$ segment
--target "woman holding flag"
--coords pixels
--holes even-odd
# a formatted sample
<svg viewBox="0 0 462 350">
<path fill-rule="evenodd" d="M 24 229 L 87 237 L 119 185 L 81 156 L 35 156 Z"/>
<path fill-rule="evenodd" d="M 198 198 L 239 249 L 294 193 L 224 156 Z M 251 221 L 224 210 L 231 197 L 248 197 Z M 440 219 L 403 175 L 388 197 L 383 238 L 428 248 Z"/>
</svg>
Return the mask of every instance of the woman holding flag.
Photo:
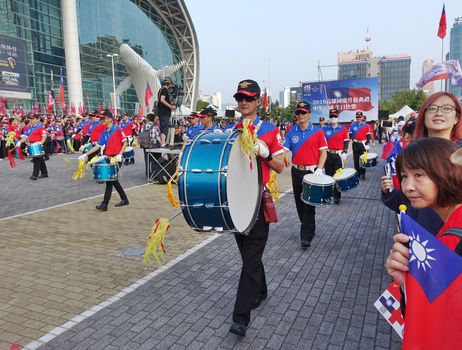
<svg viewBox="0 0 462 350">
<path fill-rule="evenodd" d="M 451 163 L 451 155 L 460 148 L 448 139 L 436 138 L 423 138 L 410 144 L 398 155 L 396 163 L 397 172 L 403 193 L 415 209 L 432 208 L 439 216 L 444 223 L 436 235 L 436 240 L 427 232 L 407 216 L 405 221 L 401 218 L 402 233 L 395 234 L 392 249 L 385 265 L 389 274 L 406 290 L 406 315 L 404 333 L 403 348 L 436 348 L 443 349 L 458 348 L 462 340 L 462 323 L 460 319 L 462 312 L 462 299 L 460 291 L 462 287 L 462 207 L 462 166 Z M 457 322 L 448 322 L 447 317 L 455 313 Z"/>
</svg>

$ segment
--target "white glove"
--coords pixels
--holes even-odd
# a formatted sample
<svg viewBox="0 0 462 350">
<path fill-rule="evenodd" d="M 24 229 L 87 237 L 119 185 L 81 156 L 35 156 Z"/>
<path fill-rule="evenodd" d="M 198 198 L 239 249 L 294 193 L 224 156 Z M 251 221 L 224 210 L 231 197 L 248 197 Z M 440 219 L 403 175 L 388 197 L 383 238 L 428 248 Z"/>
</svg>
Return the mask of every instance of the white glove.
<svg viewBox="0 0 462 350">
<path fill-rule="evenodd" d="M 71 137 L 73 140 L 75 138 L 75 134 L 72 134 Z"/>
<path fill-rule="evenodd" d="M 121 154 L 117 154 L 116 158 L 117 162 L 122 162 L 122 155 Z"/>
<path fill-rule="evenodd" d="M 265 142 L 262 141 L 257 139 L 255 143 L 254 149 L 255 155 L 260 156 L 260 157 L 265 159 L 266 158 L 269 156 L 269 150 Z"/>
<path fill-rule="evenodd" d="M 82 160 L 86 162 L 88 160 L 88 156 L 85 154 L 83 154 L 78 157 L 79 161 L 83 161 Z"/>
<path fill-rule="evenodd" d="M 314 176 L 323 176 L 324 174 L 324 170 L 320 168 L 317 168 L 315 172 L 314 171 Z"/>
<path fill-rule="evenodd" d="M 347 158 L 347 154 L 345 153 L 341 153 L 341 155 L 340 155 L 343 162 L 345 162 Z"/>
<path fill-rule="evenodd" d="M 364 146 L 366 151 L 370 150 L 369 149 L 369 145 L 366 145 Z"/>
</svg>

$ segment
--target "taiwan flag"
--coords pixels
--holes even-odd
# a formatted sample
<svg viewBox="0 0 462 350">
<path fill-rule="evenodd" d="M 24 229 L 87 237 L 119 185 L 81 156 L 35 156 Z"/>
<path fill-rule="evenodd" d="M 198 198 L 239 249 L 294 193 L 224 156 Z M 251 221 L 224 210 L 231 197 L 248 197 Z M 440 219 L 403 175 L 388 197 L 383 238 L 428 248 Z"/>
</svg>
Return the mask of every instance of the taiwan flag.
<svg viewBox="0 0 462 350">
<path fill-rule="evenodd" d="M 368 111 L 374 108 L 372 105 L 371 96 L 371 89 L 367 88 L 356 88 L 341 87 L 335 88 L 326 89 L 327 97 L 330 101 L 329 105 L 336 106 L 337 109 L 342 110 L 350 110 L 354 111 L 359 110 L 364 111 Z"/>
<path fill-rule="evenodd" d="M 446 35 L 447 26 L 446 19 L 445 6 L 443 3 L 443 7 L 439 23 L 438 31 L 437 35 L 442 39 L 444 39 Z"/>
<path fill-rule="evenodd" d="M 148 83 L 147 84 L 145 94 L 145 106 L 148 107 L 149 105 L 149 100 L 153 95 L 152 91 Z"/>
<path fill-rule="evenodd" d="M 402 212 L 401 217 L 401 231 L 410 237 L 410 250 L 409 271 L 405 276 L 406 309 L 403 344 L 403 349 L 459 349 L 462 343 L 462 258 L 428 232 L 408 216 Z"/>
</svg>

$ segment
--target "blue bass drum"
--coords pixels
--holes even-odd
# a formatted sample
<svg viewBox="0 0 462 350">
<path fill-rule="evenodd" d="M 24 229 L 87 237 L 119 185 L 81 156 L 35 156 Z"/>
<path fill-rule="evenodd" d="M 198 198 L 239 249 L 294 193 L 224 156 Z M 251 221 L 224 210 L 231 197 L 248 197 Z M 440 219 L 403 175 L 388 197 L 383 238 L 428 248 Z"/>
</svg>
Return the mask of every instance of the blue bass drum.
<svg viewBox="0 0 462 350">
<path fill-rule="evenodd" d="M 250 158 L 241 153 L 240 140 L 240 132 L 236 131 L 230 133 L 217 133 L 203 132 L 196 135 L 188 141 L 181 158 L 179 168 L 179 180 L 178 184 L 180 204 L 186 221 L 194 230 L 205 231 L 215 230 L 219 232 L 248 233 L 252 228 L 257 219 L 261 203 L 262 188 L 261 169 L 259 162 L 255 156 Z"/>
<path fill-rule="evenodd" d="M 356 170 L 352 168 L 344 168 L 340 174 L 334 174 L 333 178 L 336 182 L 336 186 L 339 191 L 341 191 L 345 192 L 350 190 L 358 186 L 359 182 L 359 177 L 357 174 Z"/>
<path fill-rule="evenodd" d="M 46 153 L 44 153 L 43 145 L 39 142 L 35 143 L 34 143 L 27 146 L 28 156 L 33 158 L 42 156 Z"/>
<path fill-rule="evenodd" d="M 369 153 L 368 152 L 366 161 L 363 161 L 361 157 L 361 164 L 363 168 L 367 168 L 374 167 L 378 165 L 378 154 L 374 153 Z"/>
<path fill-rule="evenodd" d="M 94 174 L 94 179 L 99 183 L 103 183 L 107 181 L 114 181 L 118 179 L 118 164 L 111 164 L 107 163 L 106 159 L 103 158 L 103 159 L 99 161 L 92 165 Z"/>
</svg>

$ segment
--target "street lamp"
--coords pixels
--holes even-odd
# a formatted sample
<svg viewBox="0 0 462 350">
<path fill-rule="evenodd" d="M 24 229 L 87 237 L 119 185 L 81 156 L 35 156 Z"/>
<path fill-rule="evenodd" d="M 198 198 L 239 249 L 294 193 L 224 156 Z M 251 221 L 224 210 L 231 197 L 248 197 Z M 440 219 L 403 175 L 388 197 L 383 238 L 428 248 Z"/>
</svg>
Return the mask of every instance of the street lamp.
<svg viewBox="0 0 462 350">
<path fill-rule="evenodd" d="M 107 54 L 106 57 L 110 57 L 111 58 L 112 68 L 113 86 L 114 105 L 114 114 L 116 117 L 117 113 L 117 102 L 116 93 L 115 78 L 114 59 L 114 57 L 118 57 L 119 55 L 115 53 L 113 54 Z"/>
</svg>

